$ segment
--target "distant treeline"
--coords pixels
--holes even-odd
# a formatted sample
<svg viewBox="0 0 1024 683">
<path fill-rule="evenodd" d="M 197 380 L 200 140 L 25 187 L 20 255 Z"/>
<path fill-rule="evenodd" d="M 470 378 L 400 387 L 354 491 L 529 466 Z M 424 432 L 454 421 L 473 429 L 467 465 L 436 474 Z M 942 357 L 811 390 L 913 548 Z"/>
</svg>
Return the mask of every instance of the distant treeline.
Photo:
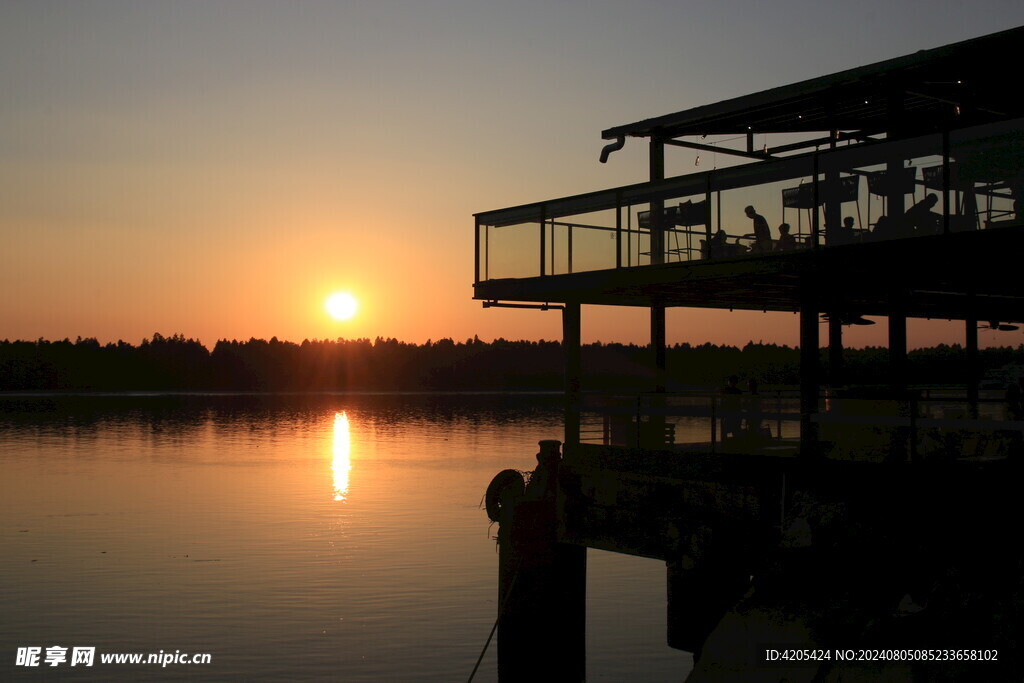
<svg viewBox="0 0 1024 683">
<path fill-rule="evenodd" d="M 0 341 L 0 390 L 226 390 L 233 391 L 418 390 L 560 390 L 563 385 L 563 351 L 559 341 L 495 341 L 487 343 L 474 338 L 459 343 L 448 338 L 417 345 L 392 339 L 285 342 L 277 340 L 219 341 L 211 351 L 195 339 L 157 334 L 137 346 L 122 341 L 101 345 L 96 339 L 17 341 Z M 788 346 L 749 343 L 745 346 L 676 344 L 666 351 L 671 387 L 721 384 L 728 375 L 757 379 L 763 386 L 798 384 L 799 350 Z M 583 347 L 584 389 L 649 389 L 653 382 L 649 347 L 595 342 Z M 909 353 L 910 379 L 916 383 L 962 383 L 967 380 L 964 349 L 957 345 L 941 345 Z M 857 384 L 886 384 L 888 351 L 880 346 L 845 350 L 848 376 Z M 981 349 L 980 373 L 1013 364 L 1024 365 L 1024 346 Z M 821 351 L 822 364 L 827 370 L 827 352 Z"/>
</svg>

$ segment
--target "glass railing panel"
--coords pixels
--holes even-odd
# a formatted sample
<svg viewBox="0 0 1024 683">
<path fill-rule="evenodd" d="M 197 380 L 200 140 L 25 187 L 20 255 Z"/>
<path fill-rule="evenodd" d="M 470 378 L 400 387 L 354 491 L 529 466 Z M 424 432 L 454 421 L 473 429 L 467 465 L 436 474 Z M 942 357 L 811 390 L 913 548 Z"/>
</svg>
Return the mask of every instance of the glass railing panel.
<svg viewBox="0 0 1024 683">
<path fill-rule="evenodd" d="M 606 210 L 557 218 L 550 222 L 549 273 L 558 274 L 616 268 L 617 263 L 616 256 L 617 239 L 622 228 L 617 228 L 617 223 L 621 224 L 621 219 L 617 220 L 617 210 Z"/>
<path fill-rule="evenodd" d="M 811 235 L 816 213 L 821 211 L 814 205 L 814 160 L 806 158 L 726 170 L 713 176 L 710 183 L 711 195 L 711 247 L 704 255 L 711 258 L 746 256 L 805 248 L 812 245 Z"/>
<path fill-rule="evenodd" d="M 540 257 L 541 237 L 540 224 L 532 222 L 511 225 L 493 226 L 481 226 L 481 248 L 480 279 L 485 280 L 491 279 L 532 277 L 540 274 Z"/>
<path fill-rule="evenodd" d="M 820 178 L 819 195 L 823 202 L 822 245 L 829 246 L 941 234 L 945 228 L 948 208 L 950 226 L 959 226 L 964 220 L 957 213 L 958 207 L 953 191 L 944 200 L 943 169 L 943 141 L 939 134 L 907 141 L 893 142 L 845 150 L 839 149 L 822 153 L 819 162 Z"/>
<path fill-rule="evenodd" d="M 977 219 L 973 227 L 981 229 L 1024 225 L 1024 124 L 1024 120 L 1019 120 L 977 127 L 951 133 L 949 143 L 950 156 L 954 169 L 951 176 L 965 213 L 975 212 Z"/>
</svg>

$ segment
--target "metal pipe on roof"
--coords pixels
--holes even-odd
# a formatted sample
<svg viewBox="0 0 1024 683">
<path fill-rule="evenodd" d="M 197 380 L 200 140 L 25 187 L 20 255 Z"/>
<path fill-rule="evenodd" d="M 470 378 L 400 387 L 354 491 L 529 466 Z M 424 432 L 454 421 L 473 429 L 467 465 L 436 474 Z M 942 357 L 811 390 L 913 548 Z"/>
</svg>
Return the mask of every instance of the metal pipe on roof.
<svg viewBox="0 0 1024 683">
<path fill-rule="evenodd" d="M 605 146 L 602 150 L 600 156 L 600 163 L 606 163 L 610 154 L 623 148 L 625 143 L 625 136 L 620 136 L 613 142 Z"/>
</svg>

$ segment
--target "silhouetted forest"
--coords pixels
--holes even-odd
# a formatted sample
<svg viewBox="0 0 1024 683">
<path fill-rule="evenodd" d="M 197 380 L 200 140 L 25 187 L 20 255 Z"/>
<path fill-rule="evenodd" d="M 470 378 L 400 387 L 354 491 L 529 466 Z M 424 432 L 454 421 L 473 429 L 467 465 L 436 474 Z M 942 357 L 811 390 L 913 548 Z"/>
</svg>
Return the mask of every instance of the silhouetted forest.
<svg viewBox="0 0 1024 683">
<path fill-rule="evenodd" d="M 460 342 L 448 338 L 417 345 L 392 339 L 285 342 L 277 340 L 218 341 L 211 351 L 195 339 L 155 334 L 137 346 L 122 341 L 102 345 L 94 338 L 0 342 L 0 390 L 224 390 L 233 391 L 418 390 L 560 390 L 563 385 L 563 352 L 559 341 L 510 341 L 501 338 L 489 343 L 475 338 Z M 784 345 L 747 343 L 746 347 L 679 344 L 667 349 L 670 389 L 693 385 L 718 385 L 730 374 L 757 379 L 763 386 L 798 384 L 799 350 Z M 583 347 L 584 389 L 649 389 L 652 383 L 649 348 L 643 346 L 593 342 Z M 916 383 L 962 383 L 966 381 L 965 351 L 958 345 L 941 345 L 909 353 L 911 380 Z M 888 351 L 881 347 L 845 350 L 848 376 L 859 384 L 886 384 Z M 1023 346 L 981 349 L 981 373 L 1013 364 L 1024 365 Z M 827 369 L 827 353 L 821 351 L 822 365 Z"/>
</svg>

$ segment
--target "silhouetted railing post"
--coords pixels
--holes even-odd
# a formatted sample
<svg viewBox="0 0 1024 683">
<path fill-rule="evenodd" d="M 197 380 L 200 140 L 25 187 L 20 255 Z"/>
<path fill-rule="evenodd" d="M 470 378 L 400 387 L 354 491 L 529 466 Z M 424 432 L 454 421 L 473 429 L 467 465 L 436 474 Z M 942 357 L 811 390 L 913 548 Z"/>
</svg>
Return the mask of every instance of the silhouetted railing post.
<svg viewBox="0 0 1024 683">
<path fill-rule="evenodd" d="M 479 220 L 475 220 L 474 239 L 474 283 L 479 283 L 481 279 L 480 277 L 481 271 L 480 265 L 481 265 L 480 253 L 481 247 L 480 230 L 481 228 Z"/>
</svg>

